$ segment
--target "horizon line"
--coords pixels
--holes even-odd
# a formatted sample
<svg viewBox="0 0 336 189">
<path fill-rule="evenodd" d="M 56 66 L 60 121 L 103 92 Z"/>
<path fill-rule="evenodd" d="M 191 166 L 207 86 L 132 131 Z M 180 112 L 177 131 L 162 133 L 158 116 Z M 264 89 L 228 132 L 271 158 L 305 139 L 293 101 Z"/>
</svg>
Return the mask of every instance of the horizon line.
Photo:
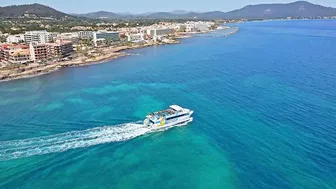
<svg viewBox="0 0 336 189">
<path fill-rule="evenodd" d="M 332 8 L 336 9 L 336 7 L 326 6 L 319 4 L 312 3 L 308 1 L 302 0 L 297 0 L 299 1 L 295 1 L 287 3 L 266 3 L 252 4 L 248 4 L 240 8 L 236 8 L 236 9 L 226 11 L 218 10 L 214 10 L 200 11 L 190 10 L 178 9 L 167 11 L 159 11 L 141 12 L 119 11 L 99 10 L 94 10 L 87 12 L 76 13 L 74 12 L 69 12 L 63 11 L 53 7 L 46 4 L 41 3 L 37 3 L 17 4 L 13 4 L 5 6 L 0 6 L 0 8 L 8 7 L 13 6 L 33 5 L 41 5 L 46 6 L 55 10 L 71 15 L 76 15 L 92 13 L 101 12 L 106 12 L 118 14 L 137 15 L 155 13 L 171 13 L 175 11 L 182 11 L 188 13 L 198 13 L 217 12 L 222 12 L 226 13 L 232 11 L 241 9 L 248 6 L 263 5 L 277 5 L 282 4 L 280 5 L 291 4 L 301 2 L 309 3 L 315 5 L 323 6 L 328 8 Z M 183 12 L 181 15 L 184 14 Z"/>
</svg>

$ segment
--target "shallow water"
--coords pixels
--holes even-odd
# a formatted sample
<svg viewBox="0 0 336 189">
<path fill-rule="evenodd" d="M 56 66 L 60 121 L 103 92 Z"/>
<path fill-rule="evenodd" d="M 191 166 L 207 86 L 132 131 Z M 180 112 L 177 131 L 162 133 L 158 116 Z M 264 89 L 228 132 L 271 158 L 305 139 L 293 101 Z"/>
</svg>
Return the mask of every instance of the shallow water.
<svg viewBox="0 0 336 189">
<path fill-rule="evenodd" d="M 109 63 L 77 68 L 69 68 L 46 75 L 27 79 L 0 83 L 0 188 L 8 189 L 13 188 L 146 188 L 294 188 L 313 189 L 317 188 L 336 189 L 336 131 L 335 127 L 336 119 L 336 21 L 285 21 L 257 22 L 240 24 L 238 33 L 226 38 L 217 33 L 183 40 L 184 44 L 152 47 L 130 51 L 140 56 L 124 57 Z M 177 104 L 194 110 L 194 121 L 188 126 L 170 129 L 164 132 L 150 133 L 137 124 L 149 112 L 164 108 L 172 104 Z"/>
</svg>

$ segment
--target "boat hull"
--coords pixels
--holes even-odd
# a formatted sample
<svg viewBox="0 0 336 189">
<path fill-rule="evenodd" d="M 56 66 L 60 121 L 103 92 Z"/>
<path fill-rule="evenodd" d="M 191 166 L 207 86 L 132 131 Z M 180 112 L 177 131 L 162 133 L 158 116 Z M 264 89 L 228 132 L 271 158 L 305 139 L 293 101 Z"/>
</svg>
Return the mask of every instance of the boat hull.
<svg viewBox="0 0 336 189">
<path fill-rule="evenodd" d="M 163 130 L 168 129 L 173 127 L 177 127 L 184 126 L 189 123 L 193 121 L 193 118 L 189 116 L 190 117 L 187 117 L 183 119 L 179 119 L 179 120 L 174 122 L 168 123 L 162 126 L 155 124 L 148 126 L 151 130 Z"/>
</svg>

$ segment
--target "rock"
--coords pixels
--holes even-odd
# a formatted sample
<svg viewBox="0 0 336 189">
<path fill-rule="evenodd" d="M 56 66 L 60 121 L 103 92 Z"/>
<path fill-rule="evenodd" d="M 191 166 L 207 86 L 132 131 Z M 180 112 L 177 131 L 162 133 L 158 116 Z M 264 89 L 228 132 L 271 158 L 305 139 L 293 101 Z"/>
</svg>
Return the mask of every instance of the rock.
<svg viewBox="0 0 336 189">
<path fill-rule="evenodd" d="M 3 80 L 7 78 L 9 76 L 4 75 L 0 75 L 0 80 Z"/>
</svg>

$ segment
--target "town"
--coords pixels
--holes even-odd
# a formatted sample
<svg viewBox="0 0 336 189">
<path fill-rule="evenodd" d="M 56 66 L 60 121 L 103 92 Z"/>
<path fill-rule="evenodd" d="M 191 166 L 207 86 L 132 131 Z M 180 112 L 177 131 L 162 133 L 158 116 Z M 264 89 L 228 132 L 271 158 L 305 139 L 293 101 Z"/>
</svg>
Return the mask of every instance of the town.
<svg viewBox="0 0 336 189">
<path fill-rule="evenodd" d="M 164 42 L 169 43 L 176 37 L 182 33 L 206 32 L 214 28 L 215 22 L 187 22 L 183 24 L 167 22 L 161 22 L 161 23 L 146 27 L 119 28 L 114 31 L 109 30 L 112 28 L 107 28 L 104 30 L 92 31 L 93 27 L 79 26 L 72 27 L 72 30 L 81 30 L 74 32 L 61 33 L 42 31 L 26 31 L 25 33 L 13 35 L 7 34 L 0 34 L 7 40 L 2 43 L 0 59 L 2 63 L 2 67 L 12 63 L 16 63 L 23 64 L 35 62 L 36 63 L 43 63 L 68 60 L 74 57 L 75 52 L 83 52 L 87 49 L 86 53 L 95 48 L 110 46 L 117 46 L 134 43 L 149 43 Z"/>
<path fill-rule="evenodd" d="M 109 24 L 97 23 L 100 29 L 95 31 L 93 26 L 73 26 L 69 32 L 50 32 L 46 30 L 30 31 L 26 31 L 22 33 L 16 34 L 1 33 L 2 42 L 0 48 L 0 79 L 7 79 L 20 77 L 30 70 L 34 72 L 27 74 L 31 75 L 46 71 L 45 69 L 50 67 L 54 69 L 57 67 L 63 67 L 93 63 L 115 58 L 126 54 L 120 51 L 126 49 L 136 48 L 162 44 L 172 44 L 179 43 L 178 38 L 188 37 L 191 33 L 207 32 L 215 29 L 219 26 L 216 22 L 206 21 L 187 21 L 182 23 L 174 22 L 160 22 L 147 26 L 127 27 L 129 26 L 115 28 Z"/>
</svg>

